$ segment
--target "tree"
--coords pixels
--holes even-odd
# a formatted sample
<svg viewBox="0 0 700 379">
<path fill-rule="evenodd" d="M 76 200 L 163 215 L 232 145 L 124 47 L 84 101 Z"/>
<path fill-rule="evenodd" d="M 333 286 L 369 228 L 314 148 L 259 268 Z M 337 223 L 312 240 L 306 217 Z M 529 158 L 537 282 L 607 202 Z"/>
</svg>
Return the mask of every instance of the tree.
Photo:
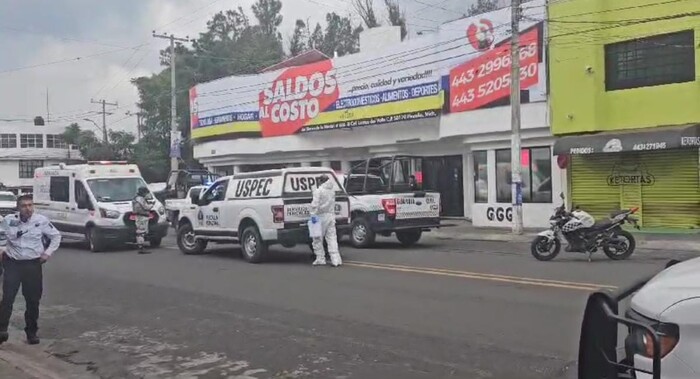
<svg viewBox="0 0 700 379">
<path fill-rule="evenodd" d="M 258 0 L 252 7 L 253 12 L 263 33 L 269 35 L 273 35 L 281 37 L 278 32 L 278 28 L 282 22 L 283 18 L 280 12 L 282 7 L 282 4 L 280 0 Z"/>
<path fill-rule="evenodd" d="M 347 17 L 341 17 L 335 13 L 328 13 L 326 16 L 327 23 L 320 50 L 325 54 L 332 57 L 337 52 L 338 56 L 343 56 L 349 54 L 355 53 L 359 51 L 359 35 L 362 30 L 362 26 L 353 27 L 351 20 Z"/>
<path fill-rule="evenodd" d="M 65 128 L 63 135 L 64 141 L 71 145 L 77 146 L 83 158 L 89 161 L 112 160 L 116 160 L 133 161 L 133 143 L 135 139 L 133 134 L 123 131 L 109 131 L 110 141 L 107 145 L 98 138 L 92 130 L 83 130 L 76 122 Z"/>
<path fill-rule="evenodd" d="M 324 41 L 324 35 L 322 26 L 318 23 L 317 23 L 313 33 L 311 35 L 309 39 L 309 47 L 315 49 L 322 49 Z"/>
<path fill-rule="evenodd" d="M 497 0 L 478 0 L 476 4 L 472 4 L 469 8 L 467 12 L 467 16 L 472 16 L 481 14 L 497 10 L 499 8 Z"/>
<path fill-rule="evenodd" d="M 372 28 L 380 26 L 379 22 L 374 11 L 373 4 L 373 0 L 353 0 L 352 3 L 357 13 L 363 21 L 368 28 Z"/>
<path fill-rule="evenodd" d="M 387 8 L 388 15 L 388 19 L 391 25 L 395 26 L 399 26 L 401 31 L 401 40 L 404 40 L 408 34 L 406 22 L 405 13 L 401 11 L 398 0 L 385 0 L 385 4 Z"/>
<path fill-rule="evenodd" d="M 293 35 L 290 39 L 289 44 L 290 55 L 295 56 L 305 51 L 309 45 L 309 41 L 308 28 L 305 22 L 301 19 L 297 19 Z"/>
</svg>

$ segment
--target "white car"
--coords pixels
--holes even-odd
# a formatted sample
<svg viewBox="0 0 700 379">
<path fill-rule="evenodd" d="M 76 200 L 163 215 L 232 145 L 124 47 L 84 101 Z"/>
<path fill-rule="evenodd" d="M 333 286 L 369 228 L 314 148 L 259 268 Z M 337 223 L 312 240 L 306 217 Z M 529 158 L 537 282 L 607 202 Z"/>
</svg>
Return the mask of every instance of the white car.
<svg viewBox="0 0 700 379">
<path fill-rule="evenodd" d="M 14 213 L 17 211 L 16 202 L 17 198 L 14 193 L 7 191 L 0 191 L 0 216 L 4 216 L 8 214 Z"/>
<path fill-rule="evenodd" d="M 589 297 L 581 332 L 579 356 L 579 378 L 590 378 L 683 379 L 700 377 L 700 257 L 683 262 L 670 261 L 666 269 L 652 277 L 615 293 L 597 292 Z M 618 328 L 620 324 L 627 327 L 627 334 L 624 340 L 624 349 L 619 349 Z M 619 310 L 621 303 L 631 295 L 630 305 L 625 312 Z"/>
</svg>

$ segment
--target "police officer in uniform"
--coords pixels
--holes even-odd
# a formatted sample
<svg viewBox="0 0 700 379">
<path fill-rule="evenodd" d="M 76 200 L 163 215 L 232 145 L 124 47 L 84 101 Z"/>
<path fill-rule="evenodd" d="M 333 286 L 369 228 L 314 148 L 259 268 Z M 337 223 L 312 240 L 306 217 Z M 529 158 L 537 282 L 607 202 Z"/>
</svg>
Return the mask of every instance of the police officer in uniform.
<svg viewBox="0 0 700 379">
<path fill-rule="evenodd" d="M 3 296 L 0 302 L 0 344 L 8 340 L 8 328 L 15 298 L 20 287 L 26 302 L 25 321 L 25 330 L 28 343 L 33 345 L 40 343 L 37 334 L 38 328 L 39 306 L 43 288 L 42 266 L 59 247 L 61 239 L 60 233 L 49 221 L 46 217 L 34 213 L 32 195 L 20 195 L 17 200 L 18 213 L 5 216 L 0 222 L 0 254 L 4 268 L 3 285 Z M 49 241 L 47 246 L 45 240 Z"/>
</svg>

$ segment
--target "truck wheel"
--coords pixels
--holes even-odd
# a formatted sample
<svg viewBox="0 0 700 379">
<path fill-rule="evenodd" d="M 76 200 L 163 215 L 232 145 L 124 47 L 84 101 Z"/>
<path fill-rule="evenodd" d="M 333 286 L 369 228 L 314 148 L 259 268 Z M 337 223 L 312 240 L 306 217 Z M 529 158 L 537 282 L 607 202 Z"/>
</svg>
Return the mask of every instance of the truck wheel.
<svg viewBox="0 0 700 379">
<path fill-rule="evenodd" d="M 207 246 L 207 241 L 195 239 L 195 235 L 191 224 L 187 223 L 179 227 L 177 234 L 177 243 L 179 248 L 184 254 L 189 255 L 198 255 L 204 253 Z"/>
<path fill-rule="evenodd" d="M 350 240 L 352 245 L 357 248 L 366 248 L 371 246 L 375 241 L 376 236 L 375 232 L 371 229 L 370 225 L 367 219 L 363 217 L 357 217 L 352 222 L 352 227 L 350 235 Z"/>
<path fill-rule="evenodd" d="M 403 246 L 408 247 L 413 245 L 417 243 L 420 239 L 422 235 L 422 230 L 408 230 L 406 231 L 397 231 L 396 236 L 399 241 Z"/>
<path fill-rule="evenodd" d="M 250 263 L 261 263 L 267 253 L 268 247 L 262 239 L 257 227 L 255 226 L 248 226 L 242 233 L 240 241 L 243 258 Z"/>
<path fill-rule="evenodd" d="M 90 251 L 95 253 L 104 251 L 106 247 L 104 242 L 102 238 L 98 234 L 94 227 L 90 227 L 86 232 L 86 240 L 88 247 Z"/>
<path fill-rule="evenodd" d="M 160 237 L 154 237 L 149 240 L 150 246 L 152 248 L 157 248 L 161 246 L 162 242 L 162 238 Z"/>
</svg>

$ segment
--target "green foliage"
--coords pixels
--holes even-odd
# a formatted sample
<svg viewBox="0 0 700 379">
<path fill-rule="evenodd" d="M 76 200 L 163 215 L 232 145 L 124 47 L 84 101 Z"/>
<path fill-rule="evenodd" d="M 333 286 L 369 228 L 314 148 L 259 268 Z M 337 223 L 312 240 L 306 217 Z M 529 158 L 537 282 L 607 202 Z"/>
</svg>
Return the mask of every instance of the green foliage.
<svg viewBox="0 0 700 379">
<path fill-rule="evenodd" d="M 499 8 L 498 4 L 496 0 L 478 0 L 476 4 L 472 4 L 469 8 L 467 12 L 467 16 L 472 16 L 481 14 L 497 10 Z"/>
</svg>

